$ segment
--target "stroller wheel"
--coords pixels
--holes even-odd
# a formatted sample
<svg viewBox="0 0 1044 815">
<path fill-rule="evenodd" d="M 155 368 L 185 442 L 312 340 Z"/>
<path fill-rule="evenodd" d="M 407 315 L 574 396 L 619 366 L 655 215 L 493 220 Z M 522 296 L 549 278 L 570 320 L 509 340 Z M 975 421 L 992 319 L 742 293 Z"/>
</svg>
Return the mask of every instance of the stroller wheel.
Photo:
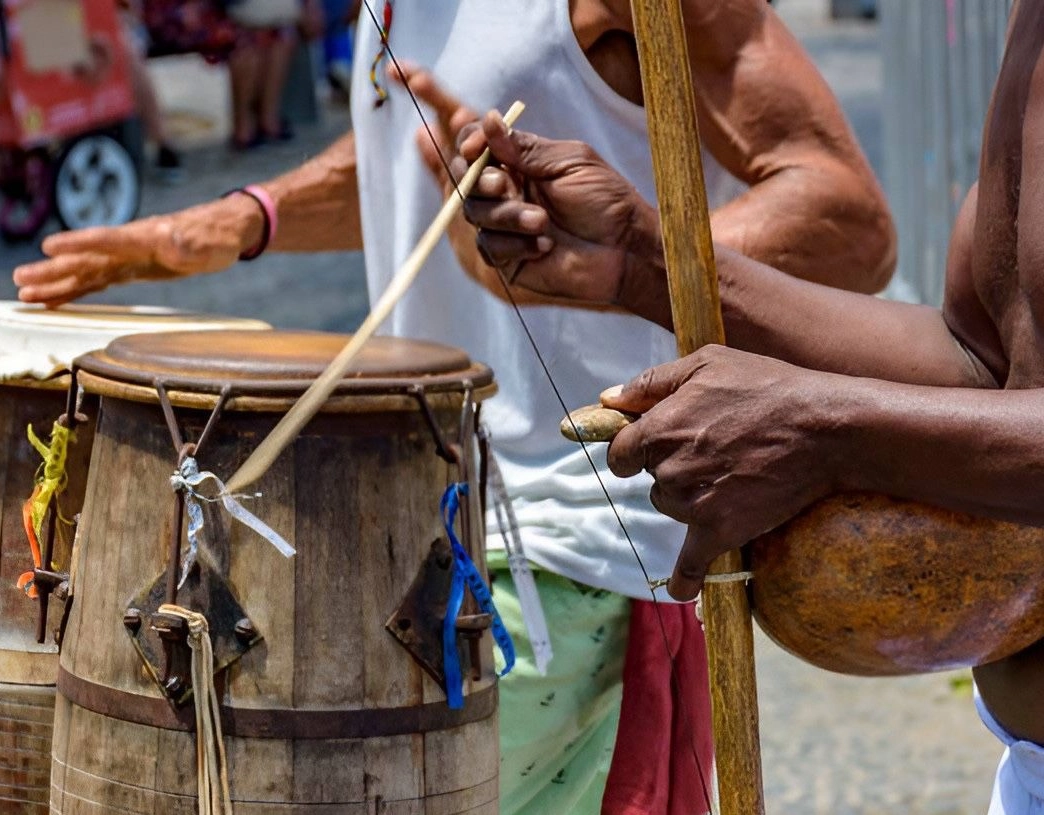
<svg viewBox="0 0 1044 815">
<path fill-rule="evenodd" d="M 54 209 L 62 225 L 67 229 L 124 224 L 135 217 L 140 203 L 141 180 L 138 168 L 129 151 L 118 141 L 107 135 L 97 133 L 82 136 L 71 143 L 58 160 L 54 184 Z"/>
<path fill-rule="evenodd" d="M 50 157 L 45 149 L 35 149 L 7 163 L 4 169 L 3 197 L 0 206 L 0 236 L 9 243 L 31 240 L 36 236 L 51 215 L 51 194 L 53 171 Z"/>
</svg>

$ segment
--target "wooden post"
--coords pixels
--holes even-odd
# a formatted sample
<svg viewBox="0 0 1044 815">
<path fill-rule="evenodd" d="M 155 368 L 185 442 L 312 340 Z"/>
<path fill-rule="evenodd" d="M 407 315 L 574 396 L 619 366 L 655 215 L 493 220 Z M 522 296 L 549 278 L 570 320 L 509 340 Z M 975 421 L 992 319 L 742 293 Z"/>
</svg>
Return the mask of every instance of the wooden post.
<svg viewBox="0 0 1044 815">
<path fill-rule="evenodd" d="M 694 97 L 680 0 L 631 0 L 640 63 L 678 353 L 683 356 L 708 343 L 724 343 L 724 338 Z M 764 814 L 752 624 L 744 582 L 708 583 L 703 590 L 703 610 L 709 660 L 718 783 L 722 815 L 759 815 Z M 744 570 L 739 551 L 724 555 L 711 566 L 711 573 L 734 573 Z"/>
</svg>

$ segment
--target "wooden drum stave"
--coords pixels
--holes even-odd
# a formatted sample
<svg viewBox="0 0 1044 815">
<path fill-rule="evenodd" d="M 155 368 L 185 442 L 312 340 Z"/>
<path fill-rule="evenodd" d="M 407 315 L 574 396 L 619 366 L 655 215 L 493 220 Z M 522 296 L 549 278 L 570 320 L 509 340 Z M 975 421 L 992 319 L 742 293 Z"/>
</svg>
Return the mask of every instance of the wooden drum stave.
<svg viewBox="0 0 1044 815">
<path fill-rule="evenodd" d="M 437 457 L 432 424 L 448 439 L 457 439 L 466 391 L 476 402 L 494 392 L 491 372 L 455 349 L 428 343 L 378 338 L 367 344 L 352 371 L 319 413 L 256 485 L 260 499 L 242 502 L 292 543 L 298 554 L 289 559 L 215 505 L 207 505 L 199 564 L 175 599 L 193 608 L 204 579 L 221 584 L 238 611 L 230 617 L 209 597 L 208 617 L 218 673 L 232 800 L 239 815 L 354 813 L 496 813 L 499 763 L 495 678 L 489 634 L 484 635 L 465 685 L 465 708 L 451 712 L 442 688 L 385 628 L 407 594 L 441 529 L 438 507 L 442 490 L 456 478 L 456 467 Z M 164 583 L 176 510 L 169 479 L 178 459 L 153 383 L 161 381 L 187 441 L 197 440 L 224 386 L 232 391 L 198 454 L 199 467 L 227 478 L 346 341 L 336 335 L 272 332 L 261 344 L 247 334 L 225 331 L 206 344 L 186 335 L 123 338 L 103 352 L 81 358 L 80 385 L 102 399 L 93 460 L 77 545 L 77 581 L 96 590 L 79 592 L 63 642 L 55 730 L 52 811 L 69 815 L 196 812 L 196 755 L 192 703 L 177 710 L 164 696 L 171 669 L 158 650 L 148 671 L 136 647 L 155 615 L 148 589 Z M 255 637 L 231 656 L 221 616 L 247 619 Z M 131 606 L 144 617 L 136 631 L 126 625 Z"/>
<path fill-rule="evenodd" d="M 69 365 L 75 356 L 105 345 L 118 334 L 179 328 L 268 327 L 261 322 L 190 314 L 162 309 L 91 306 L 73 306 L 53 311 L 11 302 L 0 302 L 0 543 L 0 811 L 17 815 L 35 815 L 46 812 L 49 786 L 51 737 L 58 658 L 53 632 L 60 622 L 63 603 L 49 602 L 43 626 L 44 642 L 37 642 L 40 603 L 29 599 L 17 585 L 20 576 L 34 566 L 23 524 L 22 509 L 31 492 L 42 459 L 27 439 L 27 425 L 46 440 L 55 421 L 65 412 Z M 79 427 L 77 442 L 69 447 L 66 469 L 68 480 L 61 497 L 61 514 L 69 520 L 79 513 L 86 484 L 94 423 L 89 421 Z M 73 538 L 71 526 L 57 523 L 52 560 L 60 569 L 68 569 Z"/>
</svg>

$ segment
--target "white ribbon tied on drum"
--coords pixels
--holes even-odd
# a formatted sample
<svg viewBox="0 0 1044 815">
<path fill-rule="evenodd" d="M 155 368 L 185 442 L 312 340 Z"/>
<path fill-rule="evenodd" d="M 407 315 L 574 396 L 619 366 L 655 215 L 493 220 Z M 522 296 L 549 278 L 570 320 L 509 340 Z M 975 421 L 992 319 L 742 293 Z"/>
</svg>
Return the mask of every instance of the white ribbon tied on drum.
<svg viewBox="0 0 1044 815">
<path fill-rule="evenodd" d="M 180 589 L 196 561 L 199 548 L 199 537 L 204 525 L 204 520 L 201 502 L 219 502 L 232 517 L 251 529 L 271 544 L 286 558 L 296 555 L 295 549 L 280 535 L 242 505 L 238 499 L 260 497 L 261 493 L 251 495 L 229 493 L 224 483 L 212 472 L 199 470 L 198 462 L 192 457 L 186 457 L 178 470 L 170 478 L 171 487 L 176 492 L 184 492 L 186 509 L 189 520 L 187 534 L 189 546 L 183 561 L 178 587 Z M 207 482 L 212 482 L 217 491 L 215 495 L 202 495 L 197 488 Z"/>
<path fill-rule="evenodd" d="M 542 676 L 546 676 L 548 666 L 553 656 L 552 646 L 545 615 L 529 562 L 525 554 L 518 524 L 504 480 L 495 456 L 491 450 L 488 459 L 488 478 L 493 497 L 493 503 L 496 519 L 504 542 L 509 568 L 515 585 L 521 612 L 533 652 L 537 671 Z M 479 431 L 488 438 L 490 431 L 483 425 Z"/>
</svg>

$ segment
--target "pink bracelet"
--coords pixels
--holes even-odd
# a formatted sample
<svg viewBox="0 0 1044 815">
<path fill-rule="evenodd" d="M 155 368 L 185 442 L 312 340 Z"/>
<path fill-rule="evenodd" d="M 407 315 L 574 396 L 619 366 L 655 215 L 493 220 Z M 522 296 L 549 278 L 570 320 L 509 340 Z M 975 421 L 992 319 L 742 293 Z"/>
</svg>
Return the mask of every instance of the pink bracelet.
<svg viewBox="0 0 1044 815">
<path fill-rule="evenodd" d="M 265 189 L 257 185 L 247 185 L 246 187 L 234 189 L 226 193 L 223 198 L 238 192 L 247 195 L 255 200 L 261 208 L 263 216 L 262 234 L 258 243 L 254 246 L 240 254 L 239 259 L 246 261 L 252 260 L 260 256 L 267 248 L 276 235 L 278 220 L 277 209 L 273 200 Z"/>
</svg>

